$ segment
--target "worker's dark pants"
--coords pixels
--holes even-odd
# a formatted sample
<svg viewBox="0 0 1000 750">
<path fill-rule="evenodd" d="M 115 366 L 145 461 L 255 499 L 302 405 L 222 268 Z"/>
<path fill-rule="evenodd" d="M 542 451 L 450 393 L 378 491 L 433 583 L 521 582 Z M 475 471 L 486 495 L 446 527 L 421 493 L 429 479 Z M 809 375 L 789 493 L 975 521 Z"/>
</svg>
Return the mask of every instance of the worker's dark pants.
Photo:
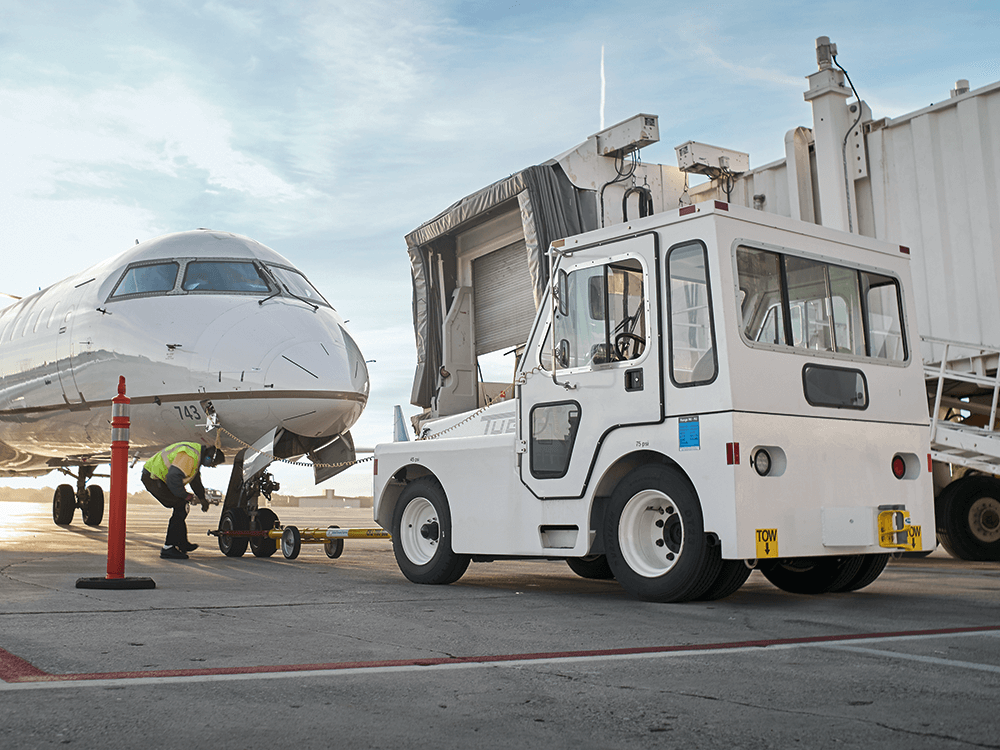
<svg viewBox="0 0 1000 750">
<path fill-rule="evenodd" d="M 174 510 L 169 520 L 165 542 L 165 546 L 177 546 L 182 548 L 188 544 L 188 540 L 186 524 L 186 516 L 188 512 L 187 498 L 179 498 L 173 494 L 165 482 L 152 476 L 145 468 L 142 473 L 141 481 L 149 492 L 164 506 Z"/>
</svg>

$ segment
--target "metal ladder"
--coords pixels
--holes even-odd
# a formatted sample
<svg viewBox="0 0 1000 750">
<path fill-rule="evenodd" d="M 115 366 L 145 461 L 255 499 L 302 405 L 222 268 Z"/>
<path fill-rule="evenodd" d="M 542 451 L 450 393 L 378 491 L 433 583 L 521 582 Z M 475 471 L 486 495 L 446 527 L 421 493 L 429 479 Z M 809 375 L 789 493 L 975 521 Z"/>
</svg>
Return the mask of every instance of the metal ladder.
<svg viewBox="0 0 1000 750">
<path fill-rule="evenodd" d="M 1000 393 L 1000 348 L 923 336 L 924 372 L 929 397 L 933 396 L 930 418 L 931 455 L 934 460 L 971 468 L 993 474 L 1000 474 L 1000 433 L 995 429 L 997 425 L 998 397 Z M 942 418 L 942 409 L 963 412 L 970 418 L 986 418 L 983 427 Z M 990 397 L 990 405 L 985 404 L 986 397 Z"/>
</svg>

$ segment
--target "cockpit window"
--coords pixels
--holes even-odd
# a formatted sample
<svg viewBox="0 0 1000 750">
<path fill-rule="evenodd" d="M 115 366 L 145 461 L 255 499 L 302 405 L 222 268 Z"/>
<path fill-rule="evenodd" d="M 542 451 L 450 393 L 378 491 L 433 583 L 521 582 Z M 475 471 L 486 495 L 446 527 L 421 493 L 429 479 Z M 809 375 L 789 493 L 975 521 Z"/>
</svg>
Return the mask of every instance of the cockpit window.
<svg viewBox="0 0 1000 750">
<path fill-rule="evenodd" d="M 235 292 L 267 294 L 270 290 L 267 283 L 253 263 L 241 261 L 193 261 L 187 264 L 182 287 L 185 291 Z"/>
<path fill-rule="evenodd" d="M 329 306 L 329 304 L 312 285 L 300 272 L 280 266 L 268 265 L 268 270 L 274 275 L 281 285 L 283 291 L 295 297 L 320 305 Z"/>
<path fill-rule="evenodd" d="M 130 267 L 111 295 L 112 298 L 138 294 L 164 293 L 173 289 L 178 271 L 178 263 L 174 262 L 162 263 Z"/>
</svg>

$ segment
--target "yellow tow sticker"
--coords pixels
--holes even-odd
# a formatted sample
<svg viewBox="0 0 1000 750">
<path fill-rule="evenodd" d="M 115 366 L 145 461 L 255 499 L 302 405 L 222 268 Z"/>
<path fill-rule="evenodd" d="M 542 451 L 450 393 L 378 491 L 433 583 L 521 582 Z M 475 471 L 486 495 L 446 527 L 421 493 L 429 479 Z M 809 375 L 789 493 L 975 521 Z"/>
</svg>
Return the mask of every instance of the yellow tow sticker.
<svg viewBox="0 0 1000 750">
<path fill-rule="evenodd" d="M 778 551 L 778 529 L 756 529 L 756 556 L 758 559 L 763 558 L 775 558 L 779 556 Z"/>
<path fill-rule="evenodd" d="M 921 525 L 912 525 L 907 527 L 907 539 L 908 547 L 911 551 L 918 550 L 916 551 L 922 550 L 922 544 Z"/>
</svg>

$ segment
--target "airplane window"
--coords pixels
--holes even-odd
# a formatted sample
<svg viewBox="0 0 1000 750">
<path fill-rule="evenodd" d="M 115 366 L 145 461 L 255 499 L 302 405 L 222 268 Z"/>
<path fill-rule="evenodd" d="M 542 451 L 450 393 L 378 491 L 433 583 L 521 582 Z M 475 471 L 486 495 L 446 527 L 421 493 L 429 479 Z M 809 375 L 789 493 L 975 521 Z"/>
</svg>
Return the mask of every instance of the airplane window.
<svg viewBox="0 0 1000 750">
<path fill-rule="evenodd" d="M 268 269 L 273 274 L 283 286 L 284 290 L 293 296 L 318 304 L 329 306 L 327 302 L 305 277 L 298 271 L 278 266 L 268 265 Z"/>
<path fill-rule="evenodd" d="M 267 283 L 253 263 L 244 261 L 193 261 L 187 264 L 182 287 L 185 291 L 240 292 L 267 294 L 270 290 Z"/>
<path fill-rule="evenodd" d="M 137 294 L 160 293 L 170 291 L 174 285 L 179 265 L 175 262 L 136 266 L 128 269 L 112 294 L 111 298 Z"/>
</svg>

